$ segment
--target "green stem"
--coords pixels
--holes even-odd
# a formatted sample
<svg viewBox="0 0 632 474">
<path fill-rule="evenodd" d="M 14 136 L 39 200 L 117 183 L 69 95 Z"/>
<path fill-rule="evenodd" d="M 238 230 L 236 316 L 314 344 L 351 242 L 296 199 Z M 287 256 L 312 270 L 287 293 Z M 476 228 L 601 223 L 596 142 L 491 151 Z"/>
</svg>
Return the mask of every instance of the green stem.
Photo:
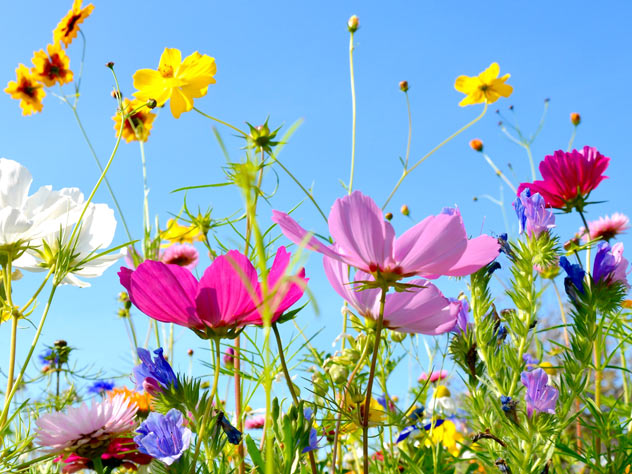
<svg viewBox="0 0 632 474">
<path fill-rule="evenodd" d="M 624 404 L 629 407 L 630 400 L 630 396 L 628 383 L 627 372 L 627 363 L 625 349 L 625 345 L 622 344 L 620 348 L 620 355 L 621 365 L 624 370 L 622 372 L 622 380 L 624 395 Z"/>
<path fill-rule="evenodd" d="M 147 173 L 146 158 L 143 141 L 139 140 L 140 151 L 142 167 L 143 185 L 143 226 L 144 234 L 143 249 L 145 258 L 154 258 L 148 255 L 148 251 L 150 247 L 151 231 L 148 197 L 149 191 L 147 180 Z"/>
<path fill-rule="evenodd" d="M 379 315 L 376 328 L 376 333 L 371 364 L 365 400 L 364 415 L 362 422 L 363 434 L 363 468 L 364 474 L 369 474 L 368 438 L 369 419 L 370 413 L 370 408 L 372 397 L 372 389 L 375 376 L 375 371 L 377 359 L 379 353 L 379 349 L 383 324 L 384 309 L 387 289 L 382 287 Z"/>
<path fill-rule="evenodd" d="M 483 152 L 482 154 L 485 159 L 492 169 L 494 170 L 495 174 L 505 181 L 505 182 L 515 194 L 517 193 L 517 189 L 516 188 L 501 170 L 498 168 L 489 155 Z"/>
<path fill-rule="evenodd" d="M 7 261 L 2 270 L 5 295 L 6 299 L 5 308 L 11 316 L 11 335 L 10 344 L 9 365 L 7 381 L 7 388 L 5 394 L 5 403 L 13 387 L 14 373 L 16 353 L 17 343 L 17 333 L 19 314 L 16 314 L 12 299 L 12 260 L 13 256 L 10 251 L 7 255 Z"/>
<path fill-rule="evenodd" d="M 415 163 L 411 168 L 405 170 L 388 197 L 382 208 L 384 210 L 396 192 L 403 181 L 409 174 L 429 157 L 457 136 L 480 120 L 486 113 L 488 106 L 486 101 L 482 113 L 473 120 L 461 128 L 445 139 L 432 149 Z"/>
<path fill-rule="evenodd" d="M 192 108 L 201 115 L 209 119 L 228 127 L 239 133 L 241 135 L 247 138 L 248 134 L 236 127 L 228 123 L 217 118 L 207 114 L 195 107 Z"/>
<path fill-rule="evenodd" d="M 353 60 L 354 43 L 353 42 L 355 32 L 351 31 L 350 34 L 349 54 L 350 74 L 351 94 L 352 104 L 352 141 L 351 160 L 350 179 L 348 189 L 348 194 L 352 193 L 354 173 L 355 161 L 356 137 L 356 103 L 355 84 Z"/>
<path fill-rule="evenodd" d="M 412 121 L 411 108 L 409 98 L 407 91 L 405 93 L 407 107 L 408 117 L 408 136 L 406 152 L 405 159 L 405 169 L 407 169 L 409 160 L 411 144 L 412 134 Z"/>
<path fill-rule="evenodd" d="M 156 320 L 152 320 L 153 323 L 156 340 L 157 348 L 160 348 L 161 346 L 159 331 L 158 325 L 158 321 Z"/>
<path fill-rule="evenodd" d="M 37 297 L 41 292 L 45 286 L 48 281 L 50 277 L 54 272 L 54 268 L 55 267 L 51 266 L 45 278 L 36 291 L 26 303 L 20 308 L 19 313 L 24 314 L 30 305 L 34 303 Z"/>
<path fill-rule="evenodd" d="M 523 147 L 524 147 L 527 153 L 530 164 L 530 166 L 532 177 L 532 181 L 536 181 L 536 174 L 534 162 L 530 146 L 531 145 L 527 143 L 523 143 Z"/>
<path fill-rule="evenodd" d="M 577 130 L 577 126 L 575 125 L 574 124 L 572 133 L 567 147 L 567 152 L 570 152 L 575 139 Z"/>
<path fill-rule="evenodd" d="M 99 474 L 103 474 L 105 473 L 103 464 L 100 455 L 92 459 L 93 466 L 93 470 Z"/>
</svg>

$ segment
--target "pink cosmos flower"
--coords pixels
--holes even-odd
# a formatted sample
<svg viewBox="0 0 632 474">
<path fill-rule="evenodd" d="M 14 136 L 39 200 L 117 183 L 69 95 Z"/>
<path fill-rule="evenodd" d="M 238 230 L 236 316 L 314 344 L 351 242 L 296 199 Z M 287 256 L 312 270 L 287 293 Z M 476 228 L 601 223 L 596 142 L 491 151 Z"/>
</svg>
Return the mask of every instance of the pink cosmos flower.
<svg viewBox="0 0 632 474">
<path fill-rule="evenodd" d="M 431 372 L 430 376 L 425 372 L 422 373 L 418 379 L 418 382 L 423 382 L 428 380 L 429 377 L 430 381 L 430 382 L 435 383 L 434 382 L 445 379 L 448 375 L 448 371 L 446 370 L 441 370 L 439 371 L 435 371 Z"/>
<path fill-rule="evenodd" d="M 335 247 L 325 245 L 312 236 L 287 214 L 274 210 L 272 220 L 277 223 L 286 237 L 298 244 L 371 274 L 379 274 L 398 279 L 415 275 L 427 278 L 436 278 L 442 275 L 463 276 L 473 273 L 496 258 L 499 252 L 499 244 L 495 238 L 485 235 L 468 240 L 460 213 L 457 209 L 446 209 L 438 216 L 430 216 L 411 228 L 397 239 L 392 224 L 384 220 L 381 210 L 371 198 L 356 190 L 350 195 L 336 200 L 329 215 L 329 231 L 335 243 Z"/>
<path fill-rule="evenodd" d="M 257 415 L 247 418 L 245 421 L 245 428 L 248 429 L 261 429 L 265 426 L 265 422 L 266 416 L 264 415 Z"/>
<path fill-rule="evenodd" d="M 547 155 L 538 167 L 543 180 L 537 180 L 532 183 L 521 183 L 516 193 L 519 197 L 524 189 L 530 189 L 532 194 L 538 193 L 543 196 L 548 207 L 563 209 L 570 212 L 575 207 L 582 209 L 589 194 L 607 177 L 603 175 L 609 164 L 610 158 L 601 155 L 596 148 L 585 146 L 582 151 L 565 152 L 561 150 L 556 151 L 553 156 Z"/>
<path fill-rule="evenodd" d="M 44 447 L 50 453 L 73 452 L 79 456 L 86 457 L 92 457 L 100 454 L 107 450 L 110 441 L 118 435 L 132 431 L 136 425 L 134 419 L 138 406 L 129 403 L 124 393 L 114 397 L 104 399 L 98 403 L 93 400 L 90 406 L 84 403 L 77 407 L 69 407 L 66 412 L 55 412 L 41 416 L 36 422 L 38 428 L 36 440 L 39 445 Z"/>
<path fill-rule="evenodd" d="M 132 438 L 126 437 L 120 437 L 111 440 L 105 452 L 100 456 L 104 467 L 120 467 L 135 471 L 137 470 L 137 465 L 148 465 L 153 459 L 151 456 L 138 452 L 138 447 Z M 67 456 L 61 455 L 55 458 L 53 462 L 60 462 L 64 464 L 62 468 L 62 473 L 67 474 L 76 472 L 85 469 L 93 469 L 94 465 L 91 459 L 73 453 Z"/>
<path fill-rule="evenodd" d="M 390 293 L 386 295 L 383 319 L 383 326 L 402 333 L 419 333 L 431 335 L 441 334 L 449 331 L 454 327 L 460 306 L 444 297 L 438 288 L 427 280 L 416 279 L 407 283 L 420 286 L 409 291 Z M 366 289 L 356 292 L 350 281 L 366 281 L 373 280 L 372 276 L 360 270 L 356 271 L 354 280 L 349 279 L 349 266 L 336 259 L 325 257 L 324 261 L 325 273 L 334 290 L 350 304 L 361 316 L 376 320 L 379 316 L 381 289 Z"/>
<path fill-rule="evenodd" d="M 238 251 L 232 250 L 225 255 L 217 257 L 205 271 L 199 282 L 189 270 L 176 265 L 153 261 L 144 261 L 135 271 L 122 267 L 119 272 L 120 282 L 127 290 L 133 304 L 145 314 L 158 321 L 175 323 L 193 329 L 201 338 L 233 336 L 247 324 L 263 325 L 263 321 L 257 307 L 261 299 L 261 290 L 256 270 L 250 261 Z M 280 246 L 268 275 L 268 286 L 273 294 L 267 303 L 273 312 L 272 323 L 302 296 L 307 281 L 303 268 L 292 278 L 283 278 L 290 262 L 290 254 Z"/>
<path fill-rule="evenodd" d="M 589 240 L 595 240 L 600 239 L 608 241 L 629 229 L 629 218 L 621 213 L 615 213 L 610 216 L 605 216 L 588 223 L 589 231 Z M 583 236 L 582 239 L 587 242 L 586 230 L 583 226 L 579 231 L 579 235 Z"/>
<path fill-rule="evenodd" d="M 192 245 L 182 244 L 173 244 L 166 249 L 160 256 L 160 261 L 167 264 L 174 264 L 188 269 L 193 270 L 198 263 L 199 259 L 199 253 Z"/>
</svg>

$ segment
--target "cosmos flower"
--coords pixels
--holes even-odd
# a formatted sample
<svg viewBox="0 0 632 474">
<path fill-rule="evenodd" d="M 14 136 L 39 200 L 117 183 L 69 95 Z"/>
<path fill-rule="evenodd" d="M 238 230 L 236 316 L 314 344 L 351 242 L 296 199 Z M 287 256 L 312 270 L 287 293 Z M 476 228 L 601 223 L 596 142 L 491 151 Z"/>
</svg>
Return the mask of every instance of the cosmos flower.
<svg viewBox="0 0 632 474">
<path fill-rule="evenodd" d="M 198 263 L 199 259 L 199 253 L 193 246 L 185 244 L 173 244 L 166 249 L 160 256 L 160 261 L 166 264 L 174 264 L 188 269 L 193 270 Z"/>
<path fill-rule="evenodd" d="M 47 51 L 42 50 L 35 52 L 32 61 L 34 67 L 32 71 L 35 77 L 46 86 L 50 87 L 56 84 L 62 85 L 69 83 L 73 80 L 73 73 L 70 69 L 70 59 L 58 43 L 47 45 Z"/>
<path fill-rule="evenodd" d="M 169 363 L 165 359 L 163 355 L 163 349 L 159 348 L 154 351 L 155 357 L 152 359 L 150 352 L 143 348 L 137 348 L 137 353 L 141 363 L 133 368 L 136 385 L 137 390 L 144 390 L 151 395 L 153 395 L 172 385 L 177 387 L 177 378 Z"/>
<path fill-rule="evenodd" d="M 146 101 L 150 99 L 156 100 L 158 106 L 163 106 L 169 99 L 172 114 L 177 119 L 184 112 L 190 111 L 193 107 L 194 99 L 202 97 L 207 93 L 208 86 L 216 82 L 214 78 L 216 67 L 214 58 L 195 52 L 182 60 L 181 52 L 174 48 L 165 48 L 160 60 L 158 70 L 146 69 L 139 70 L 133 75 L 134 87 L 139 90 L 133 95 L 140 101 Z"/>
<path fill-rule="evenodd" d="M 581 235 L 584 241 L 601 239 L 607 242 L 629 229 L 629 218 L 621 213 L 615 213 L 610 216 L 605 216 L 588 223 L 589 231 L 588 237 L 584 226 L 579 230 L 578 234 Z"/>
<path fill-rule="evenodd" d="M 531 191 L 526 187 L 513 204 L 514 208 L 519 220 L 519 233 L 525 233 L 529 236 L 538 236 L 543 232 L 547 231 L 555 226 L 555 217 L 552 211 L 546 209 L 546 204 L 544 198 L 538 193 L 531 195 Z"/>
<path fill-rule="evenodd" d="M 146 142 L 149 136 L 154 120 L 158 116 L 147 107 L 142 105 L 146 103 L 139 100 L 131 100 L 124 98 L 122 106 L 123 114 L 117 112 L 112 118 L 115 123 L 114 129 L 118 135 L 121 125 L 121 121 L 125 115 L 130 114 L 123 125 L 122 137 L 128 143 L 132 141 L 139 141 Z"/>
<path fill-rule="evenodd" d="M 498 78 L 500 70 L 498 65 L 495 61 L 484 71 L 477 76 L 472 77 L 463 75 L 458 77 L 455 82 L 455 89 L 460 92 L 464 93 L 466 97 L 462 99 L 459 105 L 464 106 L 480 103 L 486 103 L 490 104 L 495 102 L 501 97 L 509 97 L 513 91 L 513 87 L 505 83 L 510 76 L 510 73 Z"/>
<path fill-rule="evenodd" d="M 611 247 L 607 242 L 602 242 L 599 246 L 594 260 L 593 275 L 593 280 L 597 283 L 602 282 L 608 285 L 618 282 L 622 284 L 625 288 L 630 288 L 627 278 L 627 272 L 629 264 L 628 260 L 623 255 L 623 243 L 616 243 Z"/>
<path fill-rule="evenodd" d="M 421 374 L 418 379 L 419 383 L 427 381 L 429 378 L 431 383 L 445 379 L 448 375 L 448 371 L 446 370 L 442 370 L 438 371 L 432 371 L 429 377 L 426 372 L 421 373 Z"/>
<path fill-rule="evenodd" d="M 112 398 L 106 398 L 99 402 L 93 400 L 90 406 L 84 403 L 77 407 L 69 407 L 66 412 L 55 412 L 41 416 L 36 422 L 38 429 L 35 441 L 49 453 L 73 452 L 80 456 L 91 458 L 104 452 L 107 448 L 111 440 L 119 435 L 133 430 L 135 423 L 134 418 L 137 410 L 136 406 L 130 404 L 122 394 Z"/>
<path fill-rule="evenodd" d="M 121 467 L 132 471 L 136 471 L 139 465 L 148 465 L 153 459 L 151 456 L 138 452 L 138 447 L 134 441 L 128 437 L 119 437 L 111 440 L 105 452 L 101 456 L 102 467 L 113 468 Z M 93 469 L 94 465 L 91 459 L 79 456 L 74 453 L 67 456 L 61 455 L 54 459 L 53 462 L 63 463 L 62 472 L 64 474 L 77 472 L 83 469 Z"/>
<path fill-rule="evenodd" d="M 181 412 L 175 409 L 171 409 L 165 415 L 151 411 L 146 420 L 141 423 L 137 430 L 138 435 L 133 438 L 136 443 L 140 452 L 151 456 L 168 465 L 174 464 L 190 446 L 192 431 L 183 425 L 183 416 Z"/>
<path fill-rule="evenodd" d="M 265 420 L 266 418 L 265 414 L 261 414 L 263 415 L 258 415 L 252 416 L 246 419 L 244 424 L 245 428 L 250 430 L 253 429 L 262 429 L 265 425 Z"/>
<path fill-rule="evenodd" d="M 16 70 L 17 81 L 10 81 L 4 91 L 14 99 L 20 100 L 20 106 L 22 110 L 22 115 L 26 116 L 37 112 L 41 112 L 43 107 L 42 101 L 46 94 L 42 84 L 38 82 L 38 78 L 25 65 L 20 64 Z"/>
<path fill-rule="evenodd" d="M 533 412 L 539 412 L 555 414 L 555 408 L 559 393 L 557 389 L 547 384 L 548 382 L 548 377 L 546 373 L 542 368 L 531 371 L 521 373 L 521 382 L 526 388 L 525 399 L 527 406 L 527 412 L 528 416 L 532 416 Z"/>
<path fill-rule="evenodd" d="M 559 150 L 552 155 L 548 155 L 540 162 L 539 169 L 543 180 L 537 180 L 532 183 L 521 183 L 517 191 L 519 197 L 525 189 L 529 189 L 532 193 L 539 193 L 544 199 L 547 206 L 563 210 L 569 212 L 576 208 L 581 211 L 584 207 L 589 194 L 607 177 L 603 175 L 609 164 L 610 158 L 603 156 L 593 147 L 585 146 L 582 151 L 574 150 L 570 152 Z"/>
<path fill-rule="evenodd" d="M 295 243 L 311 249 L 389 282 L 415 275 L 432 279 L 441 275 L 454 276 L 463 276 L 471 274 L 496 258 L 499 252 L 498 239 L 485 235 L 468 240 L 460 213 L 457 209 L 446 208 L 438 216 L 429 216 L 396 239 L 392 225 L 385 220 L 380 209 L 372 199 L 358 191 L 335 201 L 329 216 L 329 230 L 335 246 L 326 246 L 313 237 L 286 213 L 274 210 L 272 220 L 278 225 L 285 236 Z"/>
<path fill-rule="evenodd" d="M 54 43 L 63 43 L 67 48 L 75 37 L 76 37 L 79 30 L 79 25 L 93 12 L 94 7 L 91 3 L 82 8 L 82 0 L 74 0 L 72 8 L 60 22 L 53 32 L 53 37 Z"/>
</svg>

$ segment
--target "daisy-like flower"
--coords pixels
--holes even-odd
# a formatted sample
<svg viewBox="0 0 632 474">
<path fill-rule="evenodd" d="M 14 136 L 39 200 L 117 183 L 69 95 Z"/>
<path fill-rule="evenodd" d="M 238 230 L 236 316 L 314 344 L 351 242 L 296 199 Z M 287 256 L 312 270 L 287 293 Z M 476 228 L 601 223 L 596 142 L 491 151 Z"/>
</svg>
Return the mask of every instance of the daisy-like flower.
<svg viewBox="0 0 632 474">
<path fill-rule="evenodd" d="M 93 401 L 90 406 L 84 403 L 77 407 L 71 407 L 65 412 L 55 412 L 41 416 L 36 422 L 38 429 L 36 437 L 36 442 L 50 453 L 74 453 L 81 457 L 93 458 L 105 452 L 111 440 L 121 434 L 126 433 L 134 429 L 135 423 L 134 419 L 137 409 L 135 405 L 129 403 L 125 396 L 119 395 L 112 398 L 107 398 L 99 402 Z"/>
<path fill-rule="evenodd" d="M 585 228 L 583 226 L 579 231 L 579 235 L 582 235 L 583 241 L 600 239 L 603 240 L 608 241 L 621 234 L 630 228 L 628 217 L 621 213 L 615 213 L 610 216 L 604 216 L 594 221 L 588 222 L 589 234 L 587 237 Z"/>
<path fill-rule="evenodd" d="M 41 112 L 43 107 L 42 101 L 46 94 L 41 83 L 39 83 L 36 76 L 24 65 L 20 64 L 16 70 L 17 81 L 9 81 L 4 91 L 14 99 L 20 100 L 20 106 L 22 110 L 22 115 L 30 115 L 35 112 Z"/>
<path fill-rule="evenodd" d="M 93 12 L 94 7 L 91 3 L 82 8 L 82 0 L 74 0 L 72 8 L 60 22 L 53 32 L 53 39 L 55 43 L 63 43 L 67 48 L 75 37 L 76 37 L 79 30 L 79 25 Z"/>
<path fill-rule="evenodd" d="M 193 270 L 198 263 L 199 259 L 199 253 L 193 246 L 184 244 L 174 244 L 167 248 L 161 256 L 160 261 L 167 264 L 174 264 L 188 269 Z"/>
<path fill-rule="evenodd" d="M 120 467 L 132 471 L 138 471 L 138 465 L 147 465 L 154 459 L 150 456 L 139 452 L 136 444 L 130 437 L 120 437 L 111 440 L 105 452 L 100 456 L 103 467 L 112 468 Z M 54 459 L 54 462 L 63 463 L 62 474 L 70 474 L 85 469 L 94 469 L 94 464 L 91 459 L 79 456 L 73 453 L 68 456 L 61 455 Z"/>
<path fill-rule="evenodd" d="M 484 71 L 477 76 L 472 77 L 463 75 L 458 77 L 455 82 L 455 89 L 463 93 L 467 96 L 460 101 L 459 106 L 465 106 L 480 103 L 486 103 L 490 104 L 495 102 L 501 97 L 509 97 L 513 91 L 513 87 L 504 82 L 510 77 L 510 74 L 506 74 L 499 78 L 500 69 L 498 64 L 494 62 Z"/>
<path fill-rule="evenodd" d="M 123 101 L 123 111 L 125 115 L 137 110 L 127 118 L 123 127 L 122 136 L 124 140 L 128 143 L 132 141 L 139 141 L 146 142 L 149 136 L 154 121 L 157 116 L 147 107 L 141 107 L 146 103 L 139 100 L 130 100 L 126 98 Z M 112 118 L 115 122 L 114 129 L 118 135 L 121 125 L 121 121 L 123 117 L 120 113 L 116 113 Z"/>
<path fill-rule="evenodd" d="M 208 86 L 216 82 L 214 78 L 216 67 L 214 58 L 195 52 L 182 60 L 181 52 L 174 48 L 165 48 L 160 60 L 158 70 L 146 69 L 139 70 L 133 75 L 134 87 L 139 90 L 133 95 L 142 102 L 151 99 L 156 100 L 158 106 L 163 106 L 169 99 L 172 114 L 176 119 L 184 112 L 190 111 L 193 107 L 194 99 L 202 97 L 207 93 Z"/>
<path fill-rule="evenodd" d="M 124 387 L 116 387 L 108 392 L 108 396 L 112 398 L 118 395 L 122 395 L 125 396 L 129 403 L 137 406 L 138 412 L 142 413 L 146 413 L 150 411 L 152 398 L 151 394 L 147 392 L 141 392 L 129 389 L 123 386 Z"/>
<path fill-rule="evenodd" d="M 35 65 L 32 71 L 37 79 L 48 87 L 52 86 L 56 84 L 62 85 L 73 81 L 73 73 L 70 69 L 70 59 L 58 43 L 47 45 L 47 51 L 42 50 L 35 52 L 31 62 Z"/>
</svg>

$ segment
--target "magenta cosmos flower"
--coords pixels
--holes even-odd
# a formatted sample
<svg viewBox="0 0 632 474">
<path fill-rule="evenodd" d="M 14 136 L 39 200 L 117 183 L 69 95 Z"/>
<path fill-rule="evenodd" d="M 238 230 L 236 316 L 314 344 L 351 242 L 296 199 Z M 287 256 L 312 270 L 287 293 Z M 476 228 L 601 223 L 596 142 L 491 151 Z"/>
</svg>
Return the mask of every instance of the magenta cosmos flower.
<svg viewBox="0 0 632 474">
<path fill-rule="evenodd" d="M 407 291 L 386 294 L 383 319 L 383 326 L 392 330 L 405 333 L 420 333 L 430 335 L 442 334 L 453 329 L 460 306 L 444 297 L 438 288 L 427 280 L 417 279 L 407 282 L 413 286 Z M 325 256 L 324 261 L 325 273 L 334 290 L 350 304 L 361 316 L 375 320 L 379 318 L 381 290 L 376 288 L 355 291 L 352 281 L 367 281 L 373 280 L 372 276 L 360 270 L 356 271 L 354 280 L 349 279 L 349 266 L 337 260 Z"/>
<path fill-rule="evenodd" d="M 65 412 L 55 412 L 41 416 L 36 422 L 38 428 L 36 442 L 50 453 L 72 452 L 82 457 L 92 458 L 100 455 L 107 450 L 111 440 L 121 434 L 131 432 L 135 426 L 134 418 L 137 410 L 137 405 L 129 403 L 124 393 L 113 397 L 104 399 L 98 403 L 93 400 L 90 406 L 84 403 L 77 407 L 71 407 Z"/>
<path fill-rule="evenodd" d="M 415 275 L 427 278 L 436 278 L 442 275 L 463 276 L 473 273 L 496 258 L 499 252 L 499 245 L 496 238 L 484 235 L 468 240 L 459 209 L 445 209 L 440 215 L 427 217 L 397 238 L 391 224 L 384 220 L 381 210 L 371 198 L 355 190 L 351 195 L 336 200 L 329 215 L 329 231 L 335 243 L 335 247 L 325 245 L 312 236 L 286 213 L 274 211 L 272 220 L 278 224 L 285 236 L 294 242 L 366 272 L 393 280 Z"/>
<path fill-rule="evenodd" d="M 558 150 L 552 156 L 548 154 L 538 166 L 543 180 L 537 180 L 532 183 L 521 183 L 517 191 L 519 197 L 524 189 L 529 189 L 532 194 L 537 193 L 543 196 L 548 207 L 560 209 L 570 212 L 573 208 L 577 208 L 581 211 L 589 194 L 607 177 L 603 175 L 609 164 L 610 158 L 604 156 L 598 152 L 596 148 L 585 146 L 581 152 L 576 150 L 569 152 Z"/>
<path fill-rule="evenodd" d="M 205 271 L 199 282 L 189 270 L 179 266 L 155 261 L 145 261 L 134 270 L 123 267 L 119 272 L 120 282 L 127 290 L 133 304 L 145 314 L 158 321 L 174 323 L 192 329 L 201 337 L 235 337 L 246 324 L 263 325 L 263 320 L 257 306 L 261 299 L 261 288 L 256 270 L 250 261 L 238 251 L 233 250 L 224 255 L 217 257 Z M 307 280 L 303 268 L 292 279 L 284 277 L 292 256 L 280 246 L 268 275 L 267 283 L 273 297 L 269 298 L 268 306 L 273 313 L 272 322 L 302 297 Z"/>
</svg>

